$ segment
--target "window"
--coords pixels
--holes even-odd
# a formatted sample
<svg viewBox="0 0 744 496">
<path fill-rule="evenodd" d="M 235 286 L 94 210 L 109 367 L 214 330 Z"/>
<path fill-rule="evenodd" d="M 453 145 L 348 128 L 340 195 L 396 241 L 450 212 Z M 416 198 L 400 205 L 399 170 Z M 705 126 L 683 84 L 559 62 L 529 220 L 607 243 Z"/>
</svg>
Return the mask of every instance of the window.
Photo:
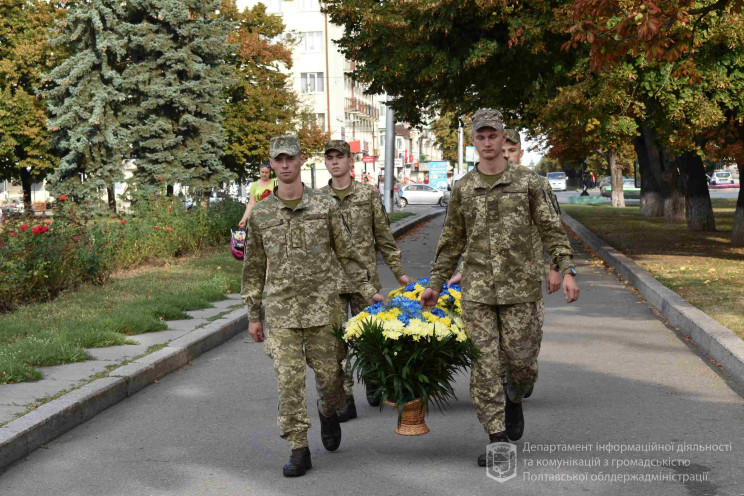
<svg viewBox="0 0 744 496">
<path fill-rule="evenodd" d="M 281 0 L 260 0 L 267 8 L 267 13 L 272 14 L 281 14 L 282 10 L 281 5 Z"/>
<path fill-rule="evenodd" d="M 321 128 L 321 129 L 325 129 L 325 114 L 323 113 L 317 113 L 315 114 L 316 122 L 317 126 Z"/>
<path fill-rule="evenodd" d="M 380 109 L 379 114 L 382 119 L 385 119 L 386 117 L 386 113 L 387 107 L 385 104 L 381 103 L 380 105 Z"/>
<path fill-rule="evenodd" d="M 316 73 L 301 73 L 301 93 L 321 93 L 325 91 L 324 86 L 324 72 L 318 72 Z"/>
<path fill-rule="evenodd" d="M 306 32 L 300 34 L 300 43 L 299 48 L 302 53 L 317 53 L 321 52 L 322 44 L 322 31 L 317 31 L 313 32 Z"/>
<path fill-rule="evenodd" d="M 319 11 L 320 7 L 319 0 L 299 0 L 298 5 L 300 11 Z"/>
</svg>

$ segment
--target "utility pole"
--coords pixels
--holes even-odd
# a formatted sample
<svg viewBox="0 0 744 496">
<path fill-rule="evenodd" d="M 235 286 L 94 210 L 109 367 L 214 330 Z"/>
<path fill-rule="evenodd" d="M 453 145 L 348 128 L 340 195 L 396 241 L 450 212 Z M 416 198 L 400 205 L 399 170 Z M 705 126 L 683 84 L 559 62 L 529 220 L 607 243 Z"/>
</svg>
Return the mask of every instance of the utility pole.
<svg viewBox="0 0 744 496">
<path fill-rule="evenodd" d="M 395 140 L 395 114 L 393 108 L 388 103 L 386 117 L 385 150 L 385 164 L 384 187 L 384 205 L 387 213 L 392 213 L 394 208 L 393 193 L 394 180 Z"/>
<path fill-rule="evenodd" d="M 462 120 L 458 119 L 459 123 L 458 130 L 458 174 L 462 174 L 464 162 L 464 130 L 462 124 Z"/>
</svg>

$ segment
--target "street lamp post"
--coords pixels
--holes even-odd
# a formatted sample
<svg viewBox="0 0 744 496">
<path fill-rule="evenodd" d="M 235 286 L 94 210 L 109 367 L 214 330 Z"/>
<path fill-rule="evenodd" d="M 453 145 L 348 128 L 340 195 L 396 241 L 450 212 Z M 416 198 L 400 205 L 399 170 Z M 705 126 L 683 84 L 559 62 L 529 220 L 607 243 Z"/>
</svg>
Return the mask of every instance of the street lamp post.
<svg viewBox="0 0 744 496">
<path fill-rule="evenodd" d="M 395 133 L 395 117 L 393 107 L 388 105 L 386 115 L 385 151 L 385 164 L 384 187 L 384 205 L 387 212 L 392 214 L 394 207 L 393 195 L 394 175 Z"/>
</svg>

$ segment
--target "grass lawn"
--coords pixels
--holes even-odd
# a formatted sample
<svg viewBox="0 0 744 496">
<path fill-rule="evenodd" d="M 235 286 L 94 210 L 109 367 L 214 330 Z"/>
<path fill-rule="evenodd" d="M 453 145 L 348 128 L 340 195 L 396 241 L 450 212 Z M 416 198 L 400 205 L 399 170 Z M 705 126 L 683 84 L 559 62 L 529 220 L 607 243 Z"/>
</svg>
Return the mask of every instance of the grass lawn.
<svg viewBox="0 0 744 496">
<path fill-rule="evenodd" d="M 685 224 L 669 224 L 658 218 L 641 217 L 638 204 L 618 210 L 606 205 L 561 205 L 562 209 L 649 271 L 660 282 L 679 294 L 689 302 L 739 335 L 744 339 L 744 248 L 731 247 L 730 240 L 736 199 L 712 199 L 718 231 L 714 233 L 692 232 L 688 231 Z"/>
<path fill-rule="evenodd" d="M 42 375 L 36 367 L 83 361 L 90 357 L 85 348 L 128 344 L 127 336 L 166 329 L 165 320 L 189 318 L 185 311 L 208 307 L 211 302 L 224 299 L 224 293 L 239 293 L 242 264 L 223 251 L 218 254 L 211 254 L 200 258 L 186 259 L 167 266 L 135 270 L 114 278 L 104 286 L 86 285 L 49 303 L 26 305 L 11 313 L 0 315 L 0 384 L 40 379 Z"/>
<path fill-rule="evenodd" d="M 392 223 L 398 220 L 400 220 L 409 216 L 413 215 L 413 213 L 411 212 L 394 212 L 389 214 L 388 213 L 388 217 L 391 224 Z"/>
</svg>

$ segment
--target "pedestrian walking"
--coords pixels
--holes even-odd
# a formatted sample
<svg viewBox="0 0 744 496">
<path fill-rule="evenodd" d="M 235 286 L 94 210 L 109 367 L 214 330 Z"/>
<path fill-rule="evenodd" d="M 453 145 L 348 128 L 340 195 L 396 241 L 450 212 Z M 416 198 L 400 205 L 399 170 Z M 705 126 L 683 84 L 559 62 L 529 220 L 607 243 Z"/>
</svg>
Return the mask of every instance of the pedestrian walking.
<svg viewBox="0 0 744 496">
<path fill-rule="evenodd" d="M 473 141 L 481 162 L 454 185 L 443 230 L 439 242 L 429 283 L 420 300 L 426 309 L 435 306 L 444 283 L 453 272 L 458 261 L 462 256 L 462 307 L 466 330 L 480 350 L 481 355 L 472 367 L 470 392 L 479 419 L 489 436 L 490 442 L 516 441 L 522 437 L 524 429 L 522 398 L 536 378 L 536 363 L 542 336 L 540 317 L 542 310 L 541 278 L 544 270 L 535 258 L 532 224 L 536 225 L 550 255 L 551 264 L 562 272 L 564 295 L 568 303 L 578 299 L 579 289 L 574 278 L 575 270 L 572 251 L 556 210 L 541 182 L 533 173 L 506 160 L 502 151 L 506 136 L 501 113 L 493 109 L 480 109 L 473 117 Z M 508 373 L 506 388 L 501 385 L 501 354 L 502 350 Z M 486 466 L 486 454 L 478 456 L 478 465 Z"/>
<path fill-rule="evenodd" d="M 325 165 L 332 178 L 320 191 L 334 197 L 346 225 L 350 231 L 353 242 L 362 257 L 371 282 L 378 292 L 382 287 L 377 270 L 375 251 L 379 251 L 400 285 L 408 285 L 411 281 L 402 267 L 400 252 L 394 239 L 378 190 L 368 183 L 360 183 L 352 179 L 350 172 L 353 164 L 349 144 L 343 140 L 333 140 L 325 143 Z M 344 315 L 355 316 L 367 307 L 367 301 L 350 280 L 344 278 L 340 283 L 339 292 L 342 302 Z M 344 386 L 346 398 L 344 407 L 338 411 L 339 421 L 343 422 L 358 417 L 353 394 L 353 376 L 344 363 Z M 366 397 L 371 406 L 378 406 L 380 400 L 375 384 L 366 384 Z"/>
<path fill-rule="evenodd" d="M 341 431 L 336 411 L 344 405 L 343 380 L 341 364 L 346 355 L 343 346 L 333 333 L 333 325 L 341 323 L 341 310 L 332 260 L 337 260 L 359 293 L 372 304 L 384 300 L 371 283 L 362 259 L 355 248 L 335 202 L 326 195 L 304 186 L 300 178 L 300 169 L 305 161 L 298 138 L 291 136 L 279 136 L 270 141 L 271 165 L 279 180 L 273 194 L 255 206 L 249 214 L 241 294 L 249 309 L 249 332 L 257 342 L 265 341 L 261 317 L 262 295 L 267 290 L 266 317 L 268 331 L 265 349 L 274 362 L 279 400 L 278 421 L 282 437 L 288 440 L 292 449 L 289 461 L 283 468 L 283 474 L 288 477 L 301 476 L 312 467 L 307 434 L 310 425 L 305 398 L 305 368 L 308 364 L 315 371 L 322 443 L 326 450 L 333 451 L 340 445 Z"/>
<path fill-rule="evenodd" d="M 238 224 L 241 229 L 245 228 L 248 217 L 253 207 L 259 202 L 271 195 L 278 182 L 271 178 L 272 171 L 270 162 L 262 163 L 259 169 L 260 178 L 251 183 L 249 190 L 249 199 L 243 216 Z"/>
</svg>

